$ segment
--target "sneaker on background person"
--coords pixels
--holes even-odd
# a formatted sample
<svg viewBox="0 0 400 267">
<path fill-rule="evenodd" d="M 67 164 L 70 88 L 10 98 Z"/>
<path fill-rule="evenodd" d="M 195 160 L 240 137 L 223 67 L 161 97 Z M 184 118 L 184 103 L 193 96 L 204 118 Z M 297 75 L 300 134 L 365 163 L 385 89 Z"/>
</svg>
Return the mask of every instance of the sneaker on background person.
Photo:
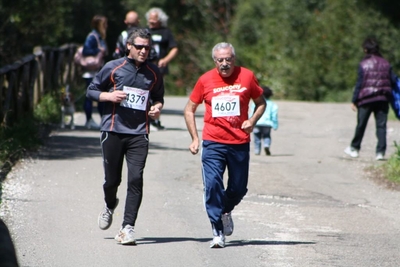
<svg viewBox="0 0 400 267">
<path fill-rule="evenodd" d="M 376 156 L 376 160 L 379 161 L 384 160 L 384 154 L 382 153 L 377 153 Z"/>
<path fill-rule="evenodd" d="M 265 147 L 264 149 L 267 156 L 270 156 L 271 154 L 269 147 Z"/>
<path fill-rule="evenodd" d="M 158 130 L 165 130 L 165 127 L 160 124 L 162 123 L 158 120 L 150 120 L 150 124 L 156 128 Z"/>
<path fill-rule="evenodd" d="M 232 235 L 234 228 L 234 224 L 232 218 L 231 213 L 225 213 L 221 215 L 221 219 L 223 224 L 224 234 L 225 236 L 229 236 Z"/>
<path fill-rule="evenodd" d="M 113 213 L 119 202 L 119 200 L 117 197 L 115 206 L 113 209 L 109 209 L 106 204 L 104 207 L 100 214 L 99 213 L 98 222 L 99 228 L 102 230 L 106 230 L 111 226 L 113 218 Z"/>
<path fill-rule="evenodd" d="M 136 243 L 136 241 L 134 237 L 134 227 L 128 224 L 123 228 L 121 228 L 121 229 L 117 235 L 115 236 L 115 240 L 119 243 L 123 245 L 135 245 Z"/>
<path fill-rule="evenodd" d="M 351 147 L 347 147 L 344 151 L 344 153 L 350 156 L 350 157 L 357 158 L 359 155 L 358 150 L 354 149 L 356 148 Z"/>
<path fill-rule="evenodd" d="M 90 120 L 86 122 L 85 127 L 88 129 L 93 129 L 97 130 L 101 128 L 100 127 L 93 119 L 90 119 Z"/>
</svg>

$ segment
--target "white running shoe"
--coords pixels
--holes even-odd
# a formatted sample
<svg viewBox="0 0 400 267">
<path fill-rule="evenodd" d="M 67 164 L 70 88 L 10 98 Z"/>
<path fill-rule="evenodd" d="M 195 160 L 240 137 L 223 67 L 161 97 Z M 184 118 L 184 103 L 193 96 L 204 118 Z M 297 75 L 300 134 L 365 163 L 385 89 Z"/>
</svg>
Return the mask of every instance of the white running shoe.
<svg viewBox="0 0 400 267">
<path fill-rule="evenodd" d="M 121 229 L 117 235 L 115 236 L 115 240 L 123 245 L 135 245 L 136 243 L 136 241 L 134 237 L 134 227 L 130 225 L 126 225 L 125 227 Z"/>
<path fill-rule="evenodd" d="M 210 244 L 210 248 L 224 248 L 225 246 L 225 235 L 221 232 L 223 231 L 219 231 L 219 235 L 213 237 L 213 239 L 211 243 Z"/>
<path fill-rule="evenodd" d="M 100 127 L 93 119 L 90 119 L 85 125 L 86 128 L 89 129 L 93 129 L 97 130 L 101 128 Z"/>
<path fill-rule="evenodd" d="M 234 225 L 230 211 L 229 213 L 225 213 L 221 215 L 221 219 L 223 224 L 224 230 L 224 234 L 225 236 L 229 236 L 232 235 L 234 229 Z"/>
<path fill-rule="evenodd" d="M 377 153 L 376 156 L 376 160 L 379 161 L 384 160 L 384 156 L 383 153 Z"/>
<path fill-rule="evenodd" d="M 98 224 L 100 229 L 102 230 L 106 230 L 111 226 L 113 218 L 113 213 L 119 202 L 119 200 L 117 197 L 116 202 L 114 209 L 109 209 L 106 204 L 102 212 L 99 214 L 98 219 Z"/>
<path fill-rule="evenodd" d="M 351 157 L 356 158 L 359 156 L 358 150 L 355 150 L 357 149 L 351 147 L 347 147 L 344 151 L 344 153 L 345 153 Z"/>
</svg>

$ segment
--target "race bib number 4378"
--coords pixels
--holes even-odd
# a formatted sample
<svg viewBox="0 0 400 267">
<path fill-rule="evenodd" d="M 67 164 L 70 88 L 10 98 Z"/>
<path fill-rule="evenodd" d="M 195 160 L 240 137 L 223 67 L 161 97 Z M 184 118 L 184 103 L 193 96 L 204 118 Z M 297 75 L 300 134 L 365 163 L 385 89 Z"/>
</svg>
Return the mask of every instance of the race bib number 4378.
<svg viewBox="0 0 400 267">
<path fill-rule="evenodd" d="M 225 95 L 223 96 L 216 96 L 212 98 L 211 107 L 212 105 L 212 116 L 215 117 L 238 116 L 240 115 L 240 103 L 239 96 L 235 95 Z"/>
<path fill-rule="evenodd" d="M 124 107 L 134 109 L 141 110 L 145 111 L 146 109 L 147 104 L 149 95 L 149 91 L 144 90 L 139 88 L 125 86 L 124 85 L 123 90 L 127 95 L 126 94 L 126 99 L 121 102 L 120 105 Z"/>
</svg>

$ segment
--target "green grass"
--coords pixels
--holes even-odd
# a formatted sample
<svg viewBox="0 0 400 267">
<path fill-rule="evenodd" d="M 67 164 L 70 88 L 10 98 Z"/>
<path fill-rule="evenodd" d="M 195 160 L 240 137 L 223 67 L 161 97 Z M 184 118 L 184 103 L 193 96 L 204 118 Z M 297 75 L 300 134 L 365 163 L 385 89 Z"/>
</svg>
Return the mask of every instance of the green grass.
<svg viewBox="0 0 400 267">
<path fill-rule="evenodd" d="M 390 157 L 381 167 L 384 175 L 387 180 L 394 183 L 399 184 L 400 184 L 400 146 L 395 140 L 394 145 L 396 149 L 396 150 L 394 154 L 390 156 Z"/>
<path fill-rule="evenodd" d="M 5 175 L 8 171 L 13 165 L 15 161 L 19 159 L 27 150 L 37 149 L 41 144 L 39 136 L 39 126 L 34 118 L 25 118 L 25 119 L 13 125 L 13 127 L 8 127 L 2 126 L 0 129 L 0 160 L 1 174 Z M 0 181 L 6 177 L 0 177 Z"/>
</svg>

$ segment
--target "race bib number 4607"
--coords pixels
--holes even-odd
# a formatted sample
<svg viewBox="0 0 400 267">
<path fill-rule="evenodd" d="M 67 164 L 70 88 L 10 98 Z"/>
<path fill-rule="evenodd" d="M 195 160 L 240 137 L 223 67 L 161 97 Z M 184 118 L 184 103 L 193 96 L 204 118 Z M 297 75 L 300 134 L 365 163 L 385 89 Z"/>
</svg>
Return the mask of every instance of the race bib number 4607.
<svg viewBox="0 0 400 267">
<path fill-rule="evenodd" d="M 211 107 L 212 105 L 212 116 L 215 117 L 238 116 L 240 115 L 240 103 L 239 96 L 237 95 L 225 95 L 223 96 L 216 96 L 212 98 Z"/>
<path fill-rule="evenodd" d="M 149 95 L 149 91 L 138 88 L 137 88 L 125 86 L 124 85 L 123 90 L 127 95 L 126 94 L 126 99 L 121 102 L 120 105 L 124 107 L 134 109 L 141 110 L 145 111 L 146 109 L 147 104 Z"/>
</svg>

